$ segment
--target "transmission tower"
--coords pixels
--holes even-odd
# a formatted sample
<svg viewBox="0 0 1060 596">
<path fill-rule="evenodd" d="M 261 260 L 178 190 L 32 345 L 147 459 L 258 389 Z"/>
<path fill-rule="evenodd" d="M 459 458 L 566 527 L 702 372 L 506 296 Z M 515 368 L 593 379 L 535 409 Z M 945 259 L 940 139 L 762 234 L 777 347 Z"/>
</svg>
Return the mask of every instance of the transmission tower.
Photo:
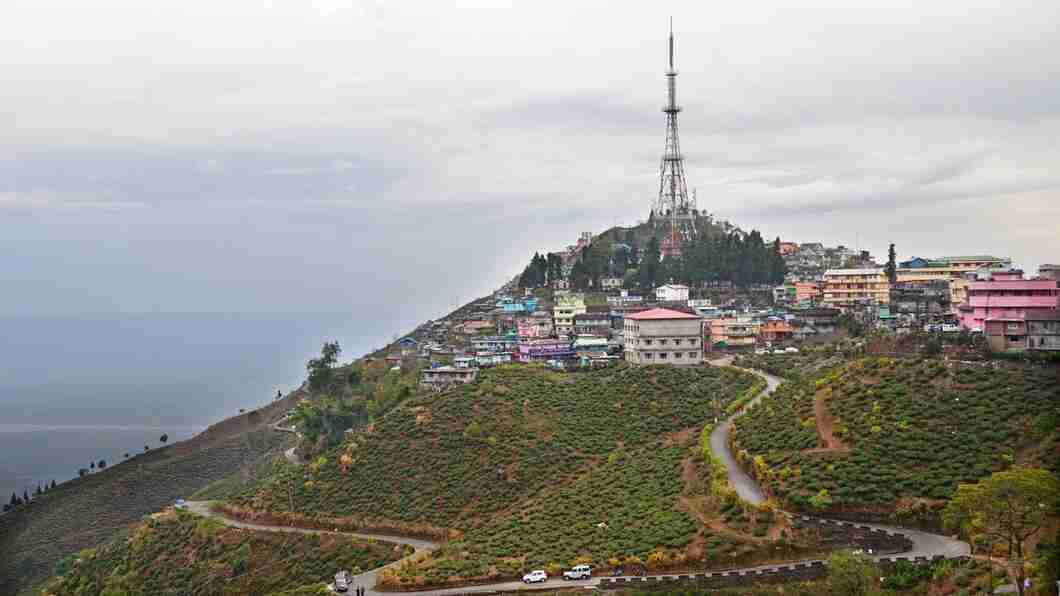
<svg viewBox="0 0 1060 596">
<path fill-rule="evenodd" d="M 662 111 L 666 114 L 667 122 L 666 140 L 660 167 L 660 184 L 658 197 L 653 207 L 657 229 L 661 227 L 665 228 L 665 235 L 661 244 L 664 256 L 675 256 L 680 254 L 683 243 L 696 235 L 695 220 L 697 210 L 694 197 L 690 200 L 688 194 L 679 139 L 677 115 L 681 110 L 676 101 L 676 78 L 678 73 L 674 67 L 674 40 L 671 23 L 669 39 L 669 67 L 666 72 L 667 82 L 667 103 Z"/>
</svg>

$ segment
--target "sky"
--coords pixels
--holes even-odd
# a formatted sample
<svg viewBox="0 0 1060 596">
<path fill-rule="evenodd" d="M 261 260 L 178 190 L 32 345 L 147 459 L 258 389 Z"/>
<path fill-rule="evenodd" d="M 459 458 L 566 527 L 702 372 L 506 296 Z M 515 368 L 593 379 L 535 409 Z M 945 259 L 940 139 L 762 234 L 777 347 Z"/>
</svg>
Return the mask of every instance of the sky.
<svg viewBox="0 0 1060 596">
<path fill-rule="evenodd" d="M 409 322 L 436 315 L 515 276 L 535 250 L 556 250 L 586 232 L 643 220 L 658 189 L 658 163 L 664 143 L 666 40 L 671 15 L 676 39 L 681 141 L 688 179 L 703 209 L 768 238 L 866 248 L 882 259 L 892 241 L 901 257 L 988 253 L 1008 256 L 1033 273 L 1039 263 L 1060 261 L 1060 2 L 1044 1 L 735 2 L 500 2 L 273 0 L 112 1 L 8 0 L 0 6 L 0 312 L 10 316 L 172 312 L 348 312 Z"/>
</svg>

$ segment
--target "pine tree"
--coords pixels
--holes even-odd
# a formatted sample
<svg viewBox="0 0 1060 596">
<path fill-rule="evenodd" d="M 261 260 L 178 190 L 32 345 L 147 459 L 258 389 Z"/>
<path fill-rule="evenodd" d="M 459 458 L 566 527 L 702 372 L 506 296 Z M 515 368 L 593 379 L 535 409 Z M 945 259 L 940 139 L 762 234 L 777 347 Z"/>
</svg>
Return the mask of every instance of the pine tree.
<svg viewBox="0 0 1060 596">
<path fill-rule="evenodd" d="M 53 479 L 51 482 L 50 489 L 55 489 L 57 485 L 56 486 L 56 481 Z"/>
<path fill-rule="evenodd" d="M 888 259 L 885 270 L 889 283 L 893 284 L 897 282 L 896 255 L 895 246 L 893 243 L 889 245 L 888 254 Z"/>
<path fill-rule="evenodd" d="M 13 492 L 11 496 L 10 502 L 10 506 L 12 507 L 16 506 L 19 502 L 17 495 Z"/>
</svg>

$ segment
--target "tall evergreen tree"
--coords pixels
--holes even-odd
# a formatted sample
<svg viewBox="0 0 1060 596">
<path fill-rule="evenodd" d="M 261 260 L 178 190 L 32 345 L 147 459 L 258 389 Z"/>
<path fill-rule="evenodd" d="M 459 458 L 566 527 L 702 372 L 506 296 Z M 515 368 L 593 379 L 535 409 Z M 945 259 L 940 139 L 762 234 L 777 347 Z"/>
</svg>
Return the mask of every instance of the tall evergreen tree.
<svg viewBox="0 0 1060 596">
<path fill-rule="evenodd" d="M 888 259 L 885 270 L 889 283 L 894 284 L 897 280 L 896 256 L 895 244 L 889 244 L 888 255 Z"/>
</svg>

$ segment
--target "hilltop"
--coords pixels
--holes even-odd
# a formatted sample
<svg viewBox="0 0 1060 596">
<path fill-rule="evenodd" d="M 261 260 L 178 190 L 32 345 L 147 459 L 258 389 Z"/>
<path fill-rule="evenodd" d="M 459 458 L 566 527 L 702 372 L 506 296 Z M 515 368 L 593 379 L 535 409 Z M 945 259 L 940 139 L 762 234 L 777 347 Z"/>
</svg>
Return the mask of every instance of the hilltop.
<svg viewBox="0 0 1060 596">
<path fill-rule="evenodd" d="M 736 424 L 735 445 L 742 455 L 744 464 L 781 503 L 800 509 L 871 513 L 904 521 L 934 522 L 938 511 L 961 482 L 973 482 L 1016 463 L 1060 471 L 1060 384 L 1054 369 L 1028 365 L 993 366 L 988 363 L 969 364 L 936 360 L 866 357 L 788 381 Z M 800 366 L 795 356 L 788 368 Z"/>
</svg>

